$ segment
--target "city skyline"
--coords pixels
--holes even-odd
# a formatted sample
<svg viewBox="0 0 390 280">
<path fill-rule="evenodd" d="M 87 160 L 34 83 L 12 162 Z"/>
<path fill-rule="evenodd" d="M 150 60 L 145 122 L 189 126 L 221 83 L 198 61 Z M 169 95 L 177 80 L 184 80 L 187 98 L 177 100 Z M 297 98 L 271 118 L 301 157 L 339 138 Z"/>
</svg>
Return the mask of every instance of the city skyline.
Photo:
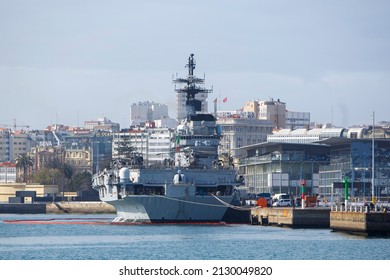
<svg viewBox="0 0 390 280">
<path fill-rule="evenodd" d="M 390 4 L 386 1 L 293 1 L 203 1 L 163 1 L 130 2 L 126 1 L 72 1 L 60 2 L 43 0 L 37 1 L 0 1 L 0 31 L 2 35 L 0 46 L 0 123 L 12 126 L 14 118 L 20 124 L 29 125 L 30 129 L 42 129 L 51 124 L 58 123 L 73 126 L 82 126 L 84 122 L 104 116 L 124 127 L 130 126 L 130 106 L 135 102 L 152 101 L 168 105 L 170 117 L 175 117 L 176 97 L 172 80 L 173 75 L 185 76 L 187 71 L 184 67 L 190 53 L 194 53 L 197 64 L 195 74 L 201 78 L 205 74 L 207 88 L 214 87 L 209 97 L 209 111 L 213 110 L 212 103 L 215 98 L 221 100 L 219 110 L 238 110 L 249 100 L 267 100 L 271 97 L 286 102 L 289 111 L 311 112 L 311 122 L 329 123 L 333 120 L 334 125 L 344 127 L 362 124 L 370 124 L 373 110 L 377 121 L 389 121 L 387 107 L 390 102 L 390 65 L 387 51 L 390 44 L 389 21 Z"/>
</svg>

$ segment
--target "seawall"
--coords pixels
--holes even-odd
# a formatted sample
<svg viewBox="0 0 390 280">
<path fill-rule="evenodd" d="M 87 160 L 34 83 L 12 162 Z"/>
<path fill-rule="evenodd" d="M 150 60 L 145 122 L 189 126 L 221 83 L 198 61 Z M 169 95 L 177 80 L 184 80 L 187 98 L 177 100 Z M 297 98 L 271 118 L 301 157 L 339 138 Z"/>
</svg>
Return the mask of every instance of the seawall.
<svg viewBox="0 0 390 280">
<path fill-rule="evenodd" d="M 61 202 L 57 203 L 51 203 L 47 204 L 41 203 L 0 203 L 0 213 L 3 214 L 62 214 L 66 213 L 73 214 L 115 214 L 116 212 L 115 208 L 111 205 L 104 202 Z"/>
<path fill-rule="evenodd" d="M 330 222 L 330 208 L 308 208 L 304 209 L 294 208 L 258 208 L 251 211 L 252 220 L 252 224 L 254 224 L 284 226 L 295 228 L 329 228 Z"/>
<path fill-rule="evenodd" d="M 0 204 L 0 213 L 3 214 L 45 214 L 46 212 L 46 205 L 44 204 L 35 204 L 15 203 L 4 203 Z"/>
<path fill-rule="evenodd" d="M 111 213 L 115 214 L 116 212 L 115 208 L 111 205 L 104 202 L 61 202 L 55 203 L 46 204 L 46 213 L 59 214 L 67 213 L 72 214 L 111 214 Z"/>
<path fill-rule="evenodd" d="M 341 231 L 349 233 L 369 236 L 374 235 L 383 235 L 390 236 L 390 213 L 377 211 L 375 212 L 354 212 L 336 211 L 332 211 L 330 217 L 330 228 L 335 231 Z"/>
</svg>

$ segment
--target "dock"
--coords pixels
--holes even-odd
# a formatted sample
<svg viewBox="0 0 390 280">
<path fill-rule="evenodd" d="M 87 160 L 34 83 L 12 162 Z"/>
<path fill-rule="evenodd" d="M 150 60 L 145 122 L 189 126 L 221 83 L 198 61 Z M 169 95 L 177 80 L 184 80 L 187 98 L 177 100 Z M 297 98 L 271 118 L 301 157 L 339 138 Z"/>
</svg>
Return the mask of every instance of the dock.
<svg viewBox="0 0 390 280">
<path fill-rule="evenodd" d="M 287 227 L 294 228 L 328 228 L 332 230 L 352 234 L 367 236 L 390 236 L 390 213 L 384 209 L 378 207 L 370 210 L 366 207 L 352 207 L 346 208 L 341 206 L 335 207 L 316 207 L 303 209 L 287 207 L 283 208 L 259 208 L 251 210 L 250 224 L 254 225 Z"/>
<path fill-rule="evenodd" d="M 370 210 L 366 207 L 351 207 L 347 208 L 339 207 L 333 207 L 330 216 L 330 228 L 335 231 L 339 231 L 354 234 L 368 236 L 390 236 L 390 213 L 385 210 L 378 208 Z"/>
<path fill-rule="evenodd" d="M 46 214 L 46 205 L 44 204 L 40 204 L 10 203 L 1 203 L 0 206 L 0 214 Z"/>
<path fill-rule="evenodd" d="M 282 226 L 294 228 L 329 228 L 330 224 L 330 208 L 307 208 L 303 209 L 287 207 L 285 208 L 259 208 L 251 210 L 251 223 L 254 225 L 267 225 Z"/>
<path fill-rule="evenodd" d="M 115 214 L 116 212 L 115 208 L 111 205 L 104 202 L 90 202 L 70 202 L 50 203 L 44 204 L 46 203 L 0 203 L 0 214 L 65 214 Z"/>
</svg>

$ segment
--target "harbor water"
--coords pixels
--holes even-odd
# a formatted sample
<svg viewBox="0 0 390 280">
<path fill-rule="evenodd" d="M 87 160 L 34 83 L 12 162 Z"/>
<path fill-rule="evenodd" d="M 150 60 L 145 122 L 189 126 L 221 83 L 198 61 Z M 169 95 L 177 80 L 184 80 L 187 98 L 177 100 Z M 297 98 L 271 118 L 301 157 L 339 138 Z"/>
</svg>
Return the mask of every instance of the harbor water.
<svg viewBox="0 0 390 280">
<path fill-rule="evenodd" d="M 162 225 L 114 225 L 109 223 L 114 219 L 116 215 L 13 215 L 1 214 L 0 219 L 0 260 L 7 260 L 390 260 L 390 238 L 370 238 L 345 234 L 338 232 L 333 232 L 329 229 L 295 229 L 265 226 L 237 225 Z"/>
</svg>

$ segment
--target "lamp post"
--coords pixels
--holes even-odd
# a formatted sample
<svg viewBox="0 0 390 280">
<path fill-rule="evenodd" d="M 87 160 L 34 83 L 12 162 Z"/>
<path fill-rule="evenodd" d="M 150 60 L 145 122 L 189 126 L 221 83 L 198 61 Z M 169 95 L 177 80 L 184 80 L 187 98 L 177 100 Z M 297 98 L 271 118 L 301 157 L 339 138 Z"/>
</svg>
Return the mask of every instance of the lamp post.
<svg viewBox="0 0 390 280">
<path fill-rule="evenodd" d="M 305 195 L 304 191 L 305 193 L 305 188 L 306 182 L 305 180 L 301 180 L 301 194 L 302 192 L 301 199 L 301 205 L 302 209 L 305 209 L 305 203 L 306 199 Z"/>
<path fill-rule="evenodd" d="M 344 182 L 344 188 L 345 194 L 344 192 L 345 200 L 345 209 L 349 208 L 348 207 L 349 197 L 349 184 L 350 182 L 348 177 L 345 177 Z"/>
</svg>

